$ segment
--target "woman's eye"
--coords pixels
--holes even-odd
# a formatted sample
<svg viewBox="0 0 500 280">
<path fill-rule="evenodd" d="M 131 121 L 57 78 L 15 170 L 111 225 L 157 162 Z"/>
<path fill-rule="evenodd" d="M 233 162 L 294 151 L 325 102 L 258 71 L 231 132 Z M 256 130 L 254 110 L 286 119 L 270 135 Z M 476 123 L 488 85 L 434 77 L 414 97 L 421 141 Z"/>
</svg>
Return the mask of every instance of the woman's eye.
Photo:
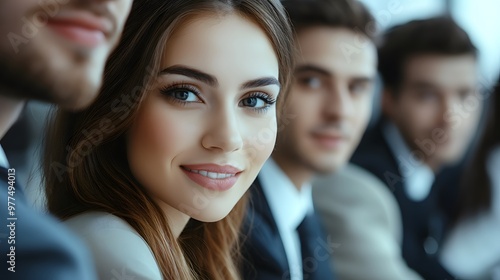
<svg viewBox="0 0 500 280">
<path fill-rule="evenodd" d="M 174 98 L 184 101 L 189 102 L 195 102 L 199 100 L 199 99 L 196 94 L 188 90 L 180 89 L 181 90 L 177 90 L 172 93 Z"/>
<path fill-rule="evenodd" d="M 255 97 L 250 97 L 242 100 L 242 105 L 246 107 L 261 108 L 266 107 L 267 105 L 267 103 L 263 100 L 261 98 Z"/>
<path fill-rule="evenodd" d="M 185 86 L 180 87 L 166 88 L 161 90 L 161 93 L 173 101 L 183 103 L 183 104 L 190 103 L 197 103 L 202 102 L 197 91 L 193 89 L 189 88 Z"/>
<path fill-rule="evenodd" d="M 274 103 L 275 105 L 276 100 L 267 94 L 265 93 L 259 92 L 255 92 L 240 101 L 239 106 L 243 107 L 247 107 L 251 109 L 259 112 L 263 112 L 270 108 Z"/>
</svg>

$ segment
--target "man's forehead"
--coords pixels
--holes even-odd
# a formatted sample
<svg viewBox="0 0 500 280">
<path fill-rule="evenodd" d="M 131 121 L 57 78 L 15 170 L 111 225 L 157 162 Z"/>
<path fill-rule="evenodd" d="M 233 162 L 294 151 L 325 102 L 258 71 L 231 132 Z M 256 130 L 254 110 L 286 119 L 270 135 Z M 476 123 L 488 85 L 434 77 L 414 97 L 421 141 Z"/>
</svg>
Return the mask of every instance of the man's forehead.
<svg viewBox="0 0 500 280">
<path fill-rule="evenodd" d="M 476 75 L 477 67 L 477 59 L 472 55 L 450 55 L 428 54 L 423 54 L 411 57 L 407 60 L 404 66 L 405 72 L 412 74 L 431 74 L 441 73 L 445 74 L 448 73 L 454 75 L 458 74 L 469 75 L 472 73 Z"/>
<path fill-rule="evenodd" d="M 425 56 L 415 57 L 409 60 L 404 67 L 404 80 L 407 82 L 413 82 L 435 84 L 439 85 L 439 84 L 451 86 L 462 85 L 468 85 L 472 83 L 476 83 L 478 79 L 477 61 L 471 56 Z"/>
<path fill-rule="evenodd" d="M 297 34 L 296 38 L 299 46 L 308 45 L 309 48 L 316 46 L 318 48 L 325 47 L 328 49 L 334 46 L 342 46 L 347 45 L 351 47 L 359 49 L 366 48 L 374 48 L 375 44 L 364 34 L 355 30 L 342 27 L 316 26 L 311 26 L 300 30 Z M 323 45 L 316 45 L 317 40 L 326 43 Z"/>
</svg>

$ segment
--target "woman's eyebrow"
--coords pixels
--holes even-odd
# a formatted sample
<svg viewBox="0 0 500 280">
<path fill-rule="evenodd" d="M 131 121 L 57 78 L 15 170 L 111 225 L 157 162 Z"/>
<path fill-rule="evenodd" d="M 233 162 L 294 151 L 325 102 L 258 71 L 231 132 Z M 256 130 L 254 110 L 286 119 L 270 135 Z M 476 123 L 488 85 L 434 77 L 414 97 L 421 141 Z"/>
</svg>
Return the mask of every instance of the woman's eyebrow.
<svg viewBox="0 0 500 280">
<path fill-rule="evenodd" d="M 217 87 L 219 85 L 218 81 L 216 77 L 209 74 L 186 66 L 178 65 L 174 65 L 164 69 L 160 71 L 160 75 L 165 75 L 170 74 L 181 75 L 195 79 L 207 84 L 213 87 Z M 241 87 L 241 89 L 245 89 L 272 85 L 276 85 L 280 87 L 279 81 L 274 77 L 270 76 L 271 77 L 264 77 L 251 80 L 244 83 Z"/>
<path fill-rule="evenodd" d="M 174 65 L 160 71 L 160 75 L 171 74 L 181 75 L 189 77 L 200 81 L 209 85 L 213 87 L 217 87 L 218 83 L 217 79 L 213 76 L 204 72 L 184 66 L 180 65 Z"/>
<path fill-rule="evenodd" d="M 259 78 L 245 82 L 241 87 L 241 89 L 246 89 L 251 88 L 262 87 L 271 85 L 275 85 L 279 87 L 280 87 L 280 84 L 278 80 L 274 77 L 261 77 L 263 78 Z"/>
</svg>

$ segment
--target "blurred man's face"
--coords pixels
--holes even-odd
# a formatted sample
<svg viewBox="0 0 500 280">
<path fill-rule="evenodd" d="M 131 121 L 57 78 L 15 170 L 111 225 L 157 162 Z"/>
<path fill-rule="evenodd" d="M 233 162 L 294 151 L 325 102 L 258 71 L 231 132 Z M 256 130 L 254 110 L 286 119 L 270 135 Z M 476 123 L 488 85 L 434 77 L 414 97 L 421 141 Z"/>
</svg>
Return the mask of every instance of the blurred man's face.
<svg viewBox="0 0 500 280">
<path fill-rule="evenodd" d="M 456 162 L 465 152 L 475 131 L 482 108 L 481 101 L 476 94 L 477 80 L 477 67 L 476 60 L 472 55 L 452 56 L 420 55 L 412 58 L 406 64 L 404 71 L 404 79 L 396 97 L 387 92 L 384 95 L 384 111 L 396 125 L 412 150 L 421 151 L 425 156 L 425 162 L 436 170 L 444 164 Z"/>
<path fill-rule="evenodd" d="M 34 98 L 46 101 L 54 102 L 67 109 L 79 109 L 88 105 L 94 98 L 101 84 L 103 70 L 107 58 L 119 39 L 122 29 L 131 7 L 132 0 L 1 0 L 0 4 L 0 71 L 0 92 L 24 98 Z"/>
<path fill-rule="evenodd" d="M 374 44 L 362 35 L 343 28 L 311 27 L 299 31 L 297 37 L 299 52 L 290 94 L 285 110 L 285 124 L 278 134 L 277 155 L 299 164 L 315 172 L 324 173 L 333 171 L 347 162 L 358 143 L 365 129 L 371 113 L 373 87 L 377 64 L 376 51 Z"/>
</svg>

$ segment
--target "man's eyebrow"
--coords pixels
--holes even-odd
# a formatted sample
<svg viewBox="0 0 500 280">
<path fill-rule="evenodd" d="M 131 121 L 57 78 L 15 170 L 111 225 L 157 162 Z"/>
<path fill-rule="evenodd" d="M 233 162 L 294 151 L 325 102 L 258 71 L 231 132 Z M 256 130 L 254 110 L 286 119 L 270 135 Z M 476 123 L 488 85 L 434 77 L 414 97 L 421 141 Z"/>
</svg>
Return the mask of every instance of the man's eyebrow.
<svg viewBox="0 0 500 280">
<path fill-rule="evenodd" d="M 413 88 L 436 88 L 438 87 L 434 84 L 430 82 L 420 80 L 416 80 L 416 81 L 410 83 L 409 86 Z"/>
<path fill-rule="evenodd" d="M 278 87 L 282 87 L 281 86 L 278 80 L 274 77 L 262 77 L 264 78 L 260 78 L 248 81 L 244 83 L 241 87 L 241 89 L 244 89 L 262 87 L 272 85 L 277 85 Z"/>
<path fill-rule="evenodd" d="M 326 76 L 332 76 L 332 73 L 329 71 L 321 67 L 315 66 L 316 65 L 304 64 L 306 65 L 301 65 L 295 68 L 294 73 L 295 74 L 299 74 L 303 72 L 313 72 Z"/>
<path fill-rule="evenodd" d="M 352 82 L 361 83 L 371 83 L 375 81 L 375 78 L 366 76 L 358 76 L 360 77 L 356 77 L 352 79 Z"/>
<path fill-rule="evenodd" d="M 181 75 L 195 79 L 207 84 L 213 87 L 217 87 L 218 83 L 217 79 L 213 76 L 204 72 L 184 66 L 179 65 L 175 65 L 166 68 L 160 71 L 160 75 L 171 74 Z"/>
</svg>

